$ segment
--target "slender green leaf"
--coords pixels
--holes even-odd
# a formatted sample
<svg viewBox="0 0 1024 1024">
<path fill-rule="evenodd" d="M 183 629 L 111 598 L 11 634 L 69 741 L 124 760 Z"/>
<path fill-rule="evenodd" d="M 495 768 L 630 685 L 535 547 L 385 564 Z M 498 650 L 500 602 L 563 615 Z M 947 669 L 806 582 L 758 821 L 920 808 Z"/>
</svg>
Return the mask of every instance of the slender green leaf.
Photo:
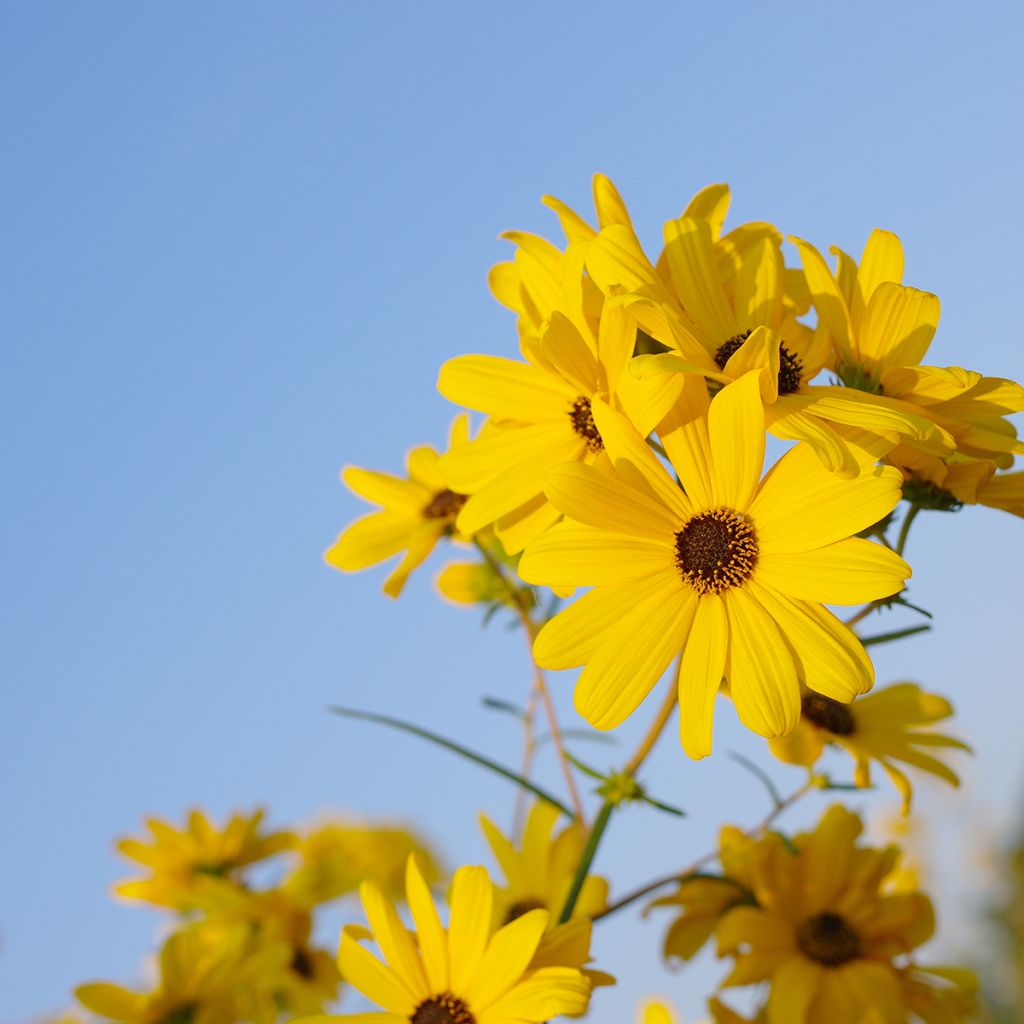
<svg viewBox="0 0 1024 1024">
<path fill-rule="evenodd" d="M 781 795 L 771 779 L 764 770 L 739 753 L 730 751 L 727 756 L 742 766 L 757 778 L 766 789 L 775 807 L 781 806 L 783 802 Z"/>
<path fill-rule="evenodd" d="M 333 713 L 345 717 L 373 722 L 392 727 L 430 741 L 484 767 L 524 788 L 560 810 L 571 819 L 576 820 L 573 812 L 554 796 L 524 777 L 484 756 L 448 739 L 421 727 L 390 716 L 334 705 L 330 705 L 328 710 Z"/>
<path fill-rule="evenodd" d="M 908 627 L 903 629 L 861 638 L 861 643 L 866 647 L 886 643 L 929 631 L 933 628 L 928 624 L 922 624 L 914 627 Z"/>
</svg>

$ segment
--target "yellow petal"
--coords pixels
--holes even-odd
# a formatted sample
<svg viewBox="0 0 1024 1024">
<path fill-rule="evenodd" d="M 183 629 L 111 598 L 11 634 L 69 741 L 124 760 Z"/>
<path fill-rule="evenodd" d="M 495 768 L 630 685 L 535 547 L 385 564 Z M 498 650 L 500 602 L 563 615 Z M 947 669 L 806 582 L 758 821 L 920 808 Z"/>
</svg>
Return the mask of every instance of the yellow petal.
<svg viewBox="0 0 1024 1024">
<path fill-rule="evenodd" d="M 557 311 L 552 314 L 541 340 L 541 353 L 543 358 L 550 362 L 562 377 L 576 388 L 578 393 L 588 396 L 602 388 L 601 368 L 593 353 L 568 318 Z"/>
<path fill-rule="evenodd" d="M 723 678 L 728 644 L 728 623 L 724 604 L 719 596 L 710 594 L 698 598 L 692 626 L 683 651 L 678 677 L 680 738 L 684 750 L 689 757 L 697 759 L 710 755 L 712 748 L 713 722 L 715 700 Z"/>
<path fill-rule="evenodd" d="M 868 302 L 860 332 L 861 352 L 869 367 L 886 368 L 920 363 L 928 350 L 939 320 L 940 306 L 939 299 L 933 294 L 891 283 L 882 283 L 875 291 Z"/>
<path fill-rule="evenodd" d="M 544 933 L 550 917 L 546 910 L 536 909 L 530 911 L 498 930 L 491 940 L 481 963 L 476 979 L 466 991 L 466 999 L 477 1011 L 484 1011 L 505 994 L 518 982 L 526 971 Z"/>
<path fill-rule="evenodd" d="M 565 415 L 565 405 L 576 397 L 576 389 L 560 377 L 538 367 L 503 358 L 483 355 L 467 355 L 450 360 L 442 365 L 437 386 L 442 395 L 457 405 L 487 413 L 497 418 L 531 422 L 550 421 Z"/>
<path fill-rule="evenodd" d="M 364 881 L 360 887 L 360 898 L 374 937 L 387 963 L 418 1001 L 428 997 L 430 991 L 419 954 L 415 943 L 390 902 L 386 900 L 378 887 L 370 881 Z"/>
<path fill-rule="evenodd" d="M 409 1017 L 418 1002 L 417 996 L 396 973 L 384 965 L 360 945 L 350 932 L 343 931 L 338 958 L 338 965 L 343 978 L 372 1002 L 393 1013 Z"/>
<path fill-rule="evenodd" d="M 735 317 L 729 306 L 716 270 L 711 229 L 707 222 L 684 217 L 665 223 L 665 253 L 674 286 L 686 311 L 699 325 L 709 337 L 720 345 L 740 332 Z"/>
<path fill-rule="evenodd" d="M 550 470 L 544 479 L 544 489 L 550 501 L 570 519 L 607 531 L 672 543 L 675 533 L 682 527 L 682 518 L 646 494 L 588 466 L 574 463 L 561 465 Z"/>
<path fill-rule="evenodd" d="M 708 185 L 698 192 L 691 200 L 684 211 L 683 216 L 708 221 L 713 239 L 718 240 L 729 208 L 731 198 L 729 186 L 723 183 Z"/>
<path fill-rule="evenodd" d="M 879 521 L 896 507 L 901 497 L 902 475 L 891 467 L 865 466 L 857 477 L 848 480 L 823 469 L 812 451 L 807 446 L 797 445 L 780 459 L 764 479 L 748 510 L 756 528 L 761 551 L 779 553 L 811 550 L 851 536 Z"/>
<path fill-rule="evenodd" d="M 868 301 L 876 289 L 884 282 L 901 283 L 904 269 L 904 257 L 901 242 L 896 234 L 875 228 L 867 240 L 856 275 L 852 301 L 851 312 L 854 324 L 859 326 Z"/>
<path fill-rule="evenodd" d="M 712 506 L 712 469 L 710 463 L 710 442 L 708 434 L 708 419 L 710 404 L 705 383 L 699 376 L 686 376 L 679 400 L 659 426 L 658 433 L 673 466 L 678 474 L 687 495 L 696 509 L 703 509 Z"/>
<path fill-rule="evenodd" d="M 763 326 L 755 329 L 741 346 L 734 352 L 725 365 L 725 371 L 730 378 L 736 380 L 753 370 L 762 370 L 760 377 L 761 398 L 763 403 L 772 404 L 778 400 L 778 378 L 780 366 L 780 337 Z"/>
<path fill-rule="evenodd" d="M 768 1006 L 768 1024 L 795 1024 L 806 1021 L 809 1007 L 817 992 L 823 969 L 800 957 L 793 957 L 781 966 L 773 977 Z"/>
<path fill-rule="evenodd" d="M 845 361 L 849 361 L 857 355 L 853 350 L 853 332 L 848 309 L 834 276 L 821 254 L 814 246 L 794 236 L 790 236 L 801 257 L 808 286 L 819 318 L 824 324 Z"/>
<path fill-rule="evenodd" d="M 562 1014 L 579 1015 L 586 1009 L 589 999 L 590 983 L 579 970 L 565 967 L 545 967 L 532 972 L 492 1005 L 478 1018 L 479 1024 L 509 1024 L 513 1021 L 547 1021 Z"/>
<path fill-rule="evenodd" d="M 602 228 L 612 225 L 620 225 L 632 229 L 632 223 L 625 203 L 617 189 L 610 179 L 605 175 L 598 173 L 593 177 L 593 197 L 600 224 Z"/>
<path fill-rule="evenodd" d="M 370 502 L 399 511 L 418 513 L 431 496 L 427 489 L 411 481 L 398 478 L 391 475 L 369 470 L 354 466 L 347 466 L 342 470 L 341 477 L 344 483 L 354 492 Z"/>
<path fill-rule="evenodd" d="M 139 1020 L 147 1000 L 145 996 L 110 983 L 89 983 L 77 987 L 74 991 L 76 999 L 87 1009 L 104 1017 L 119 1021 L 133 1022 Z"/>
<path fill-rule="evenodd" d="M 615 626 L 609 631 L 580 676 L 575 689 L 575 705 L 578 712 L 598 729 L 615 728 L 638 707 L 661 677 L 671 660 L 682 648 L 694 614 L 696 603 L 695 595 L 683 585 L 673 568 L 655 577 L 661 584 L 651 595 L 631 608 L 625 609 Z"/>
<path fill-rule="evenodd" d="M 777 324 L 781 316 L 782 282 L 783 267 L 781 250 L 768 238 L 763 238 L 741 261 L 737 277 L 735 302 L 737 326 L 740 332 Z"/>
<path fill-rule="evenodd" d="M 449 988 L 448 944 L 446 935 L 427 885 L 414 855 L 409 855 L 406 868 L 406 891 L 409 908 L 415 925 L 426 976 L 433 992 L 445 992 Z"/>
<path fill-rule="evenodd" d="M 801 702 L 796 667 L 771 615 L 743 586 L 727 590 L 723 597 L 729 621 L 729 651 L 726 671 L 731 694 L 741 721 L 748 728 L 765 737 L 783 736 L 792 730 L 799 721 Z"/>
<path fill-rule="evenodd" d="M 823 604 L 856 605 L 898 593 L 911 574 L 911 567 L 891 550 L 879 544 L 860 538 L 850 538 L 812 551 L 777 554 L 771 551 L 760 553 L 756 572 L 761 582 L 794 598 Z"/>
<path fill-rule="evenodd" d="M 386 580 L 382 588 L 387 595 L 395 598 L 399 596 L 409 576 L 431 553 L 444 528 L 442 524 L 434 521 L 427 521 L 420 524 L 409 538 L 406 552 L 399 564 Z"/>
<path fill-rule="evenodd" d="M 392 557 L 404 547 L 422 520 L 418 517 L 412 518 L 404 514 L 391 512 L 377 512 L 359 519 L 340 534 L 335 543 L 325 552 L 324 557 L 329 564 L 344 571 L 358 571 Z"/>
<path fill-rule="evenodd" d="M 764 414 L 760 394 L 760 371 L 753 370 L 725 388 L 712 400 L 709 416 L 709 436 L 711 452 L 712 498 L 715 504 L 741 511 L 746 509 L 758 485 L 763 464 L 765 445 Z"/>
<path fill-rule="evenodd" d="M 456 871 L 452 884 L 450 902 L 450 921 L 448 933 L 451 987 L 455 993 L 467 991 L 477 975 L 488 943 L 492 921 L 493 892 L 491 882 L 484 867 L 465 866 Z"/>
</svg>

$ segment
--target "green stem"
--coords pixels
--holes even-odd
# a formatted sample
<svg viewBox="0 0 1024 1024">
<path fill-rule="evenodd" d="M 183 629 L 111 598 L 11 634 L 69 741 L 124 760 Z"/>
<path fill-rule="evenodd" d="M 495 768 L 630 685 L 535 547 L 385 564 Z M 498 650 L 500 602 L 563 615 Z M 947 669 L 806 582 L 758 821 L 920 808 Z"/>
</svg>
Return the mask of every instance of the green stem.
<svg viewBox="0 0 1024 1024">
<path fill-rule="evenodd" d="M 614 802 L 606 800 L 602 805 L 591 828 L 567 898 L 560 915 L 558 924 L 565 923 L 571 918 L 588 873 L 615 806 Z"/>
<path fill-rule="evenodd" d="M 917 515 L 921 510 L 922 506 L 912 503 L 903 520 L 898 536 L 895 550 L 898 555 L 902 556 L 909 534 L 910 529 L 913 522 Z"/>
</svg>

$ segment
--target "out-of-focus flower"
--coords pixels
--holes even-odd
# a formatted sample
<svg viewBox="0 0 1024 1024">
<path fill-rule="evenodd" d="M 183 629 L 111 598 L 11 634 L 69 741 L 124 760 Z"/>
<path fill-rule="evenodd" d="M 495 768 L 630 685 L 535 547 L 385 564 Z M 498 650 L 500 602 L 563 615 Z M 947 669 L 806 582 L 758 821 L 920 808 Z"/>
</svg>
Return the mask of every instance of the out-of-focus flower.
<svg viewBox="0 0 1024 1024">
<path fill-rule="evenodd" d="M 241 869 L 291 848 L 295 836 L 285 831 L 272 832 L 263 828 L 264 811 L 258 810 L 248 815 L 233 814 L 223 828 L 216 827 L 201 810 L 192 810 L 184 828 L 179 828 L 155 818 L 148 819 L 146 824 L 151 836 L 150 841 L 128 837 L 117 844 L 118 852 L 150 870 L 147 877 L 123 881 L 114 886 L 115 894 L 179 910 L 191 909 L 223 884 L 235 884 Z"/>
<path fill-rule="evenodd" d="M 532 806 L 528 816 L 521 844 L 518 848 L 485 815 L 480 817 L 481 827 L 506 880 L 505 887 L 495 887 L 495 911 L 497 924 L 509 923 L 530 910 L 541 908 L 549 912 L 551 926 L 555 924 L 567 898 L 586 840 L 586 832 L 576 823 L 570 823 L 554 835 L 554 829 L 561 812 L 550 804 L 539 800 Z M 608 882 L 605 878 L 588 874 L 575 904 L 573 916 L 591 918 L 607 907 Z"/>
<path fill-rule="evenodd" d="M 954 712 L 948 701 L 938 695 L 925 692 L 916 684 L 905 682 L 891 685 L 858 698 L 852 704 L 844 704 L 810 691 L 803 696 L 800 723 L 788 736 L 768 742 L 773 754 L 787 763 L 811 766 L 818 760 L 826 744 L 833 743 L 848 752 L 855 760 L 855 785 L 866 788 L 871 786 L 870 767 L 872 760 L 880 765 L 901 794 L 904 814 L 909 813 L 912 791 L 910 780 L 896 763 L 906 764 L 934 775 L 954 786 L 959 784 L 958 775 L 928 750 L 971 750 L 965 743 L 930 729 L 933 724 L 949 717 Z"/>
</svg>

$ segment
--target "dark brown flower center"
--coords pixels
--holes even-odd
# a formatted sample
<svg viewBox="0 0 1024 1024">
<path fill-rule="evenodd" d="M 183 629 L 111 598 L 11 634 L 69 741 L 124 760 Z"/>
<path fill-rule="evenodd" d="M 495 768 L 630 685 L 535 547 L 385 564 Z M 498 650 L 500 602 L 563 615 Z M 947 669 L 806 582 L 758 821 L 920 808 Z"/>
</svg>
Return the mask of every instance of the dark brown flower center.
<svg viewBox="0 0 1024 1024">
<path fill-rule="evenodd" d="M 804 921 L 797 930 L 796 940 L 799 948 L 808 958 L 828 966 L 838 966 L 858 957 L 860 953 L 860 938 L 850 925 L 840 915 L 830 912 L 822 912 Z"/>
<path fill-rule="evenodd" d="M 295 951 L 290 965 L 292 970 L 301 977 L 305 979 L 313 979 L 315 972 L 314 960 L 310 952 L 298 947 Z"/>
<path fill-rule="evenodd" d="M 818 694 L 808 694 L 802 700 L 802 716 L 815 725 L 835 735 L 848 736 L 854 733 L 856 726 L 854 715 L 849 705 Z"/>
<path fill-rule="evenodd" d="M 780 366 L 778 374 L 778 389 L 780 396 L 797 392 L 803 380 L 803 366 L 800 358 L 788 350 L 785 344 L 780 344 Z M 748 330 L 729 339 L 720 346 L 714 357 L 717 366 L 723 370 L 730 357 L 742 347 L 752 332 Z"/>
<path fill-rule="evenodd" d="M 585 442 L 590 451 L 597 453 L 603 450 L 603 441 L 595 423 L 593 417 L 590 399 L 584 396 L 579 396 L 573 402 L 570 408 L 569 416 L 573 429 Z"/>
<path fill-rule="evenodd" d="M 463 495 L 446 488 L 435 494 L 423 509 L 423 516 L 428 519 L 435 519 L 452 518 L 456 516 L 468 499 L 468 495 Z"/>
<path fill-rule="evenodd" d="M 410 1018 L 411 1024 L 475 1024 L 475 1019 L 464 1001 L 448 992 L 444 992 L 439 995 L 430 997 L 419 1004 Z"/>
<path fill-rule="evenodd" d="M 689 519 L 682 529 L 675 534 L 676 564 L 685 582 L 699 594 L 718 593 L 741 584 L 750 578 L 757 563 L 758 551 L 757 537 L 752 523 L 744 515 L 727 508 L 718 508 L 697 514 Z"/>
<path fill-rule="evenodd" d="M 546 905 L 542 900 L 535 898 L 524 898 L 510 904 L 505 914 L 504 924 L 508 924 L 529 912 L 536 909 L 545 909 Z"/>
</svg>

